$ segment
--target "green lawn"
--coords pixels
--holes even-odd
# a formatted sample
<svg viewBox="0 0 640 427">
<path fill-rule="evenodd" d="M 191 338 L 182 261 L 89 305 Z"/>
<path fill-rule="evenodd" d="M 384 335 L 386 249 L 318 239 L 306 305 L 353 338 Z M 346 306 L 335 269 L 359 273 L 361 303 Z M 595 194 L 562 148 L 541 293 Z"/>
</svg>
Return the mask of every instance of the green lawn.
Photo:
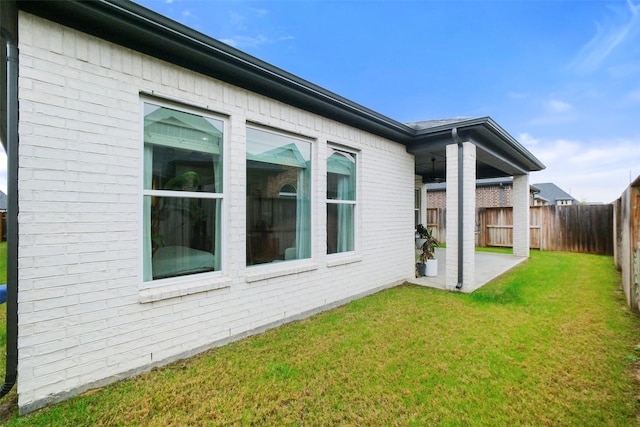
<svg viewBox="0 0 640 427">
<path fill-rule="evenodd" d="M 611 257 L 551 252 L 533 252 L 531 260 L 471 295 L 449 293 L 413 286 L 400 286 L 301 321 L 296 322 L 81 396 L 28 416 L 11 418 L 9 426 L 127 425 L 163 426 L 172 425 L 323 425 L 564 426 L 635 426 L 640 409 L 636 399 L 640 389 L 634 374 L 638 368 L 640 320 L 627 311 Z"/>
</svg>

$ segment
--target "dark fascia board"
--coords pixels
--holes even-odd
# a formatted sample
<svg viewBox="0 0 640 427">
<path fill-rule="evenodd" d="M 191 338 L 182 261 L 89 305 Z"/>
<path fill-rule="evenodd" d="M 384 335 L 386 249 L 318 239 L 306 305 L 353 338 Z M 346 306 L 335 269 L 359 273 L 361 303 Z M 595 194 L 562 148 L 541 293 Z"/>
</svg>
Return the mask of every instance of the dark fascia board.
<svg viewBox="0 0 640 427">
<path fill-rule="evenodd" d="M 19 9 L 114 43 L 164 60 L 291 105 L 401 143 L 407 143 L 415 134 L 415 130 L 405 125 L 245 53 L 130 1 L 123 0 L 73 1 L 62 2 L 54 1 L 18 1 Z"/>
</svg>

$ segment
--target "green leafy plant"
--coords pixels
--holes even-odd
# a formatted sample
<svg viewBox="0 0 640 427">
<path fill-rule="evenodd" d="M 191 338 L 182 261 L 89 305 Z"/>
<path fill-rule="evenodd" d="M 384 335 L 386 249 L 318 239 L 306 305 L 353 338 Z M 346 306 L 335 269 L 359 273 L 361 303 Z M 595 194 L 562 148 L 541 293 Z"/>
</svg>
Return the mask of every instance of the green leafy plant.
<svg viewBox="0 0 640 427">
<path fill-rule="evenodd" d="M 439 247 L 439 242 L 433 235 L 433 230 L 422 227 L 424 229 L 421 233 L 422 238 L 426 239 L 421 247 L 420 259 L 420 263 L 425 263 L 426 260 L 435 259 L 434 255 L 435 253 L 435 248 Z M 418 228 L 415 229 L 418 230 Z"/>
<path fill-rule="evenodd" d="M 418 224 L 416 227 L 416 237 L 423 238 L 427 238 L 427 237 L 429 234 L 429 230 L 422 224 Z"/>
</svg>

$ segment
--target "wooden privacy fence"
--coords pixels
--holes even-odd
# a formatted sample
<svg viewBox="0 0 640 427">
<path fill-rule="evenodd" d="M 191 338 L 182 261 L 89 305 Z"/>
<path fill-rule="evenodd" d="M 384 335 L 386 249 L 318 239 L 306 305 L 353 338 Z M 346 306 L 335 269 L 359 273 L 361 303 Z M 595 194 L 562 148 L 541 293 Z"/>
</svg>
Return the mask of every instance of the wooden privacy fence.
<svg viewBox="0 0 640 427">
<path fill-rule="evenodd" d="M 559 206 L 539 206 L 530 208 L 530 247 L 536 249 L 558 251 L 566 251 L 613 255 L 613 205 L 579 205 Z M 513 210 L 510 206 L 499 208 L 476 208 L 476 246 L 485 247 L 495 246 L 500 247 L 513 247 Z M 436 229 L 438 238 L 445 244 L 446 231 L 443 219 L 446 217 L 446 209 L 429 208 L 427 211 L 428 227 Z"/>
<path fill-rule="evenodd" d="M 512 208 L 478 208 L 476 211 L 476 246 L 485 247 L 493 246 L 496 247 L 512 247 L 513 239 L 513 212 Z"/>
<path fill-rule="evenodd" d="M 616 266 L 621 272 L 622 285 L 628 305 L 633 310 L 638 312 L 640 303 L 640 176 L 622 193 L 620 198 L 615 203 L 615 258 Z"/>
<path fill-rule="evenodd" d="M 444 244 L 446 239 L 446 208 L 427 208 L 427 221 L 426 228 L 432 229 L 433 235 L 438 241 Z"/>
</svg>

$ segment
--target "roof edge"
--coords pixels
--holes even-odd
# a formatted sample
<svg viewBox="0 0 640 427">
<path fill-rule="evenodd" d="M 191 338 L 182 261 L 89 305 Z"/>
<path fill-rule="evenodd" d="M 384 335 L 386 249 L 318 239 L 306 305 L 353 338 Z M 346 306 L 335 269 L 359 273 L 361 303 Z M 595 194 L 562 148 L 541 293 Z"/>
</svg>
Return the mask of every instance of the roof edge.
<svg viewBox="0 0 640 427">
<path fill-rule="evenodd" d="M 508 142 L 510 146 L 516 150 L 524 157 L 531 162 L 538 168 L 540 168 L 536 170 L 542 170 L 547 167 L 530 152 L 518 141 L 505 130 L 496 122 L 490 117 L 486 117 L 486 126 L 493 132 L 501 138 Z"/>
<path fill-rule="evenodd" d="M 537 171 L 545 169 L 547 167 L 488 115 L 483 117 L 465 118 L 458 120 L 452 120 L 440 125 L 417 130 L 416 137 L 428 137 L 432 135 L 440 135 L 449 133 L 454 127 L 459 133 L 467 131 L 472 133 L 479 128 L 484 128 L 514 150 L 528 165 L 529 171 Z"/>
<path fill-rule="evenodd" d="M 405 143 L 415 135 L 415 130 L 406 125 L 239 50 L 140 5 L 127 0 L 109 0 L 85 1 L 73 0 L 62 2 L 17 0 L 18 9 L 123 46 L 174 63 L 179 63 L 184 67 L 319 115 L 325 116 L 386 138 Z"/>
</svg>

